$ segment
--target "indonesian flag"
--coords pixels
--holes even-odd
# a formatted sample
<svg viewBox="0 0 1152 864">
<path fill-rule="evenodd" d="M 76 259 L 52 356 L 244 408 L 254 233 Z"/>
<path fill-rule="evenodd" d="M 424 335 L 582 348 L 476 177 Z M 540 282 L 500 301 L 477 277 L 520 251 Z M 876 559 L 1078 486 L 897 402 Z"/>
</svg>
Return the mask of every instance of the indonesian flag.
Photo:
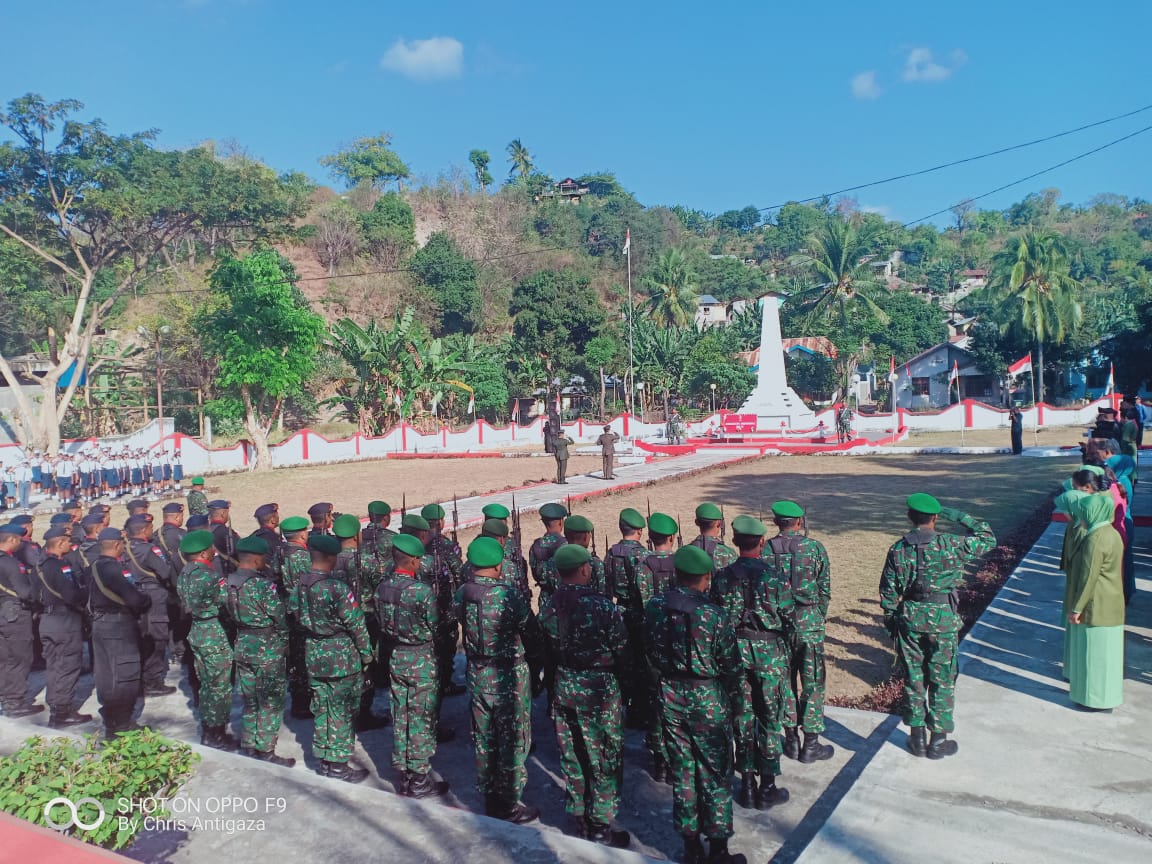
<svg viewBox="0 0 1152 864">
<path fill-rule="evenodd" d="M 898 376 L 896 372 L 896 366 L 894 356 L 890 356 L 890 372 L 887 380 L 891 383 L 895 383 L 898 379 Z"/>
<path fill-rule="evenodd" d="M 958 368 L 958 360 L 954 360 L 954 365 L 952 369 L 949 374 L 949 382 L 950 386 L 953 382 L 957 382 L 959 377 Z"/>
<path fill-rule="evenodd" d="M 630 229 L 626 229 L 626 238 L 622 250 L 622 254 L 628 255 L 630 252 Z"/>
<path fill-rule="evenodd" d="M 473 395 L 468 404 L 467 413 L 471 414 L 475 414 L 475 400 Z"/>
<path fill-rule="evenodd" d="M 1114 391 L 1114 365 L 1110 362 L 1110 369 L 1108 378 L 1106 384 L 1105 395 L 1111 395 Z"/>
<path fill-rule="evenodd" d="M 394 396 L 394 404 L 398 406 L 402 404 L 402 395 L 400 390 L 396 390 Z"/>
<path fill-rule="evenodd" d="M 1014 376 L 1032 372 L 1032 356 L 1030 352 L 1025 357 L 1008 366 L 1008 374 Z"/>
</svg>

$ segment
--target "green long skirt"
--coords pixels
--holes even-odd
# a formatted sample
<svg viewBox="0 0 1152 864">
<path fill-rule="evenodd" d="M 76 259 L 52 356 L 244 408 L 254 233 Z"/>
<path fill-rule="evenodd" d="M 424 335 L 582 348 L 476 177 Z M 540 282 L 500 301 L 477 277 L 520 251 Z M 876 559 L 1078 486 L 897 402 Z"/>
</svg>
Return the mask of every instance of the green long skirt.
<svg viewBox="0 0 1152 864">
<path fill-rule="evenodd" d="M 1092 626 L 1070 624 L 1068 635 L 1068 662 L 1067 671 L 1070 684 L 1070 697 L 1073 702 L 1090 708 L 1105 709 L 1117 707 L 1123 703 L 1124 652 L 1124 626 Z"/>
</svg>

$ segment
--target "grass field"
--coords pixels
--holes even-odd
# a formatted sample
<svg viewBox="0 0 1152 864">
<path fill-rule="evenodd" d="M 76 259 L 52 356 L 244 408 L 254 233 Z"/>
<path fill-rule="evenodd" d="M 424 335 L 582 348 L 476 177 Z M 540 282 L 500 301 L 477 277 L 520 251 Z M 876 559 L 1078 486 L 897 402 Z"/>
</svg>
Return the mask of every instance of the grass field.
<svg viewBox="0 0 1152 864">
<path fill-rule="evenodd" d="M 1003 429 L 981 430 L 966 430 L 962 436 L 959 429 L 939 432 L 911 432 L 907 439 L 898 443 L 902 446 L 957 447 L 963 445 L 977 447 L 994 447 L 1009 448 L 1011 443 L 1009 431 L 1006 425 Z M 1084 441 L 1083 433 L 1087 427 L 1059 427 L 1045 428 L 1034 433 L 1033 429 L 1025 427 L 1023 441 L 1024 447 L 1039 446 L 1045 447 L 1073 446 Z"/>
</svg>

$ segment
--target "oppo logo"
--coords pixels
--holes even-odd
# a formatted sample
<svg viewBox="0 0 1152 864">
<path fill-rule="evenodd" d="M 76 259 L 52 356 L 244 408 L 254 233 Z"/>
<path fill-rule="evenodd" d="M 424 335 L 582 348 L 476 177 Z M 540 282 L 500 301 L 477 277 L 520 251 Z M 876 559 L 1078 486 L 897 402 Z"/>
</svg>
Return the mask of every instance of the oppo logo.
<svg viewBox="0 0 1152 864">
<path fill-rule="evenodd" d="M 46 825 L 56 830 L 66 831 L 74 827 L 86 831 L 96 830 L 107 817 L 106 809 L 101 802 L 94 798 L 88 797 L 81 798 L 74 802 L 66 797 L 56 797 L 47 802 L 44 808 L 44 818 Z M 83 821 L 79 812 L 79 808 L 86 805 L 93 807 L 97 810 L 98 814 L 94 821 L 88 822 Z M 53 817 L 54 813 L 68 816 L 64 821 L 56 821 Z"/>
</svg>

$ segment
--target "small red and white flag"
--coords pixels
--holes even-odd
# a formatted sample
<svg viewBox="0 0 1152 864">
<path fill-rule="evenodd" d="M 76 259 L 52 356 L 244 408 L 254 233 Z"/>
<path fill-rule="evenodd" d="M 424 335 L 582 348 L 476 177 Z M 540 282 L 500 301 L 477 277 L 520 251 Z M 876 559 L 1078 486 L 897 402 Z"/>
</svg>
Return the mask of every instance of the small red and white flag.
<svg viewBox="0 0 1152 864">
<path fill-rule="evenodd" d="M 954 360 L 954 365 L 952 369 L 949 374 L 949 385 L 955 382 L 958 382 L 959 375 L 958 368 L 958 360 Z"/>
<path fill-rule="evenodd" d="M 1030 352 L 1025 356 L 1008 367 L 1008 374 L 1014 376 L 1032 372 L 1032 356 Z"/>
<path fill-rule="evenodd" d="M 1111 395 L 1114 391 L 1114 365 L 1110 362 L 1110 369 L 1108 378 L 1106 384 L 1105 395 Z"/>
<path fill-rule="evenodd" d="M 475 414 L 475 400 L 473 395 L 470 399 L 468 404 L 467 413 L 471 414 Z"/>
<path fill-rule="evenodd" d="M 630 253 L 630 229 L 626 229 L 626 238 L 622 250 L 622 254 L 629 255 Z"/>
<path fill-rule="evenodd" d="M 890 356 L 890 368 L 889 375 L 887 380 L 891 383 L 895 383 L 898 379 L 896 372 L 896 368 L 894 356 Z"/>
</svg>

